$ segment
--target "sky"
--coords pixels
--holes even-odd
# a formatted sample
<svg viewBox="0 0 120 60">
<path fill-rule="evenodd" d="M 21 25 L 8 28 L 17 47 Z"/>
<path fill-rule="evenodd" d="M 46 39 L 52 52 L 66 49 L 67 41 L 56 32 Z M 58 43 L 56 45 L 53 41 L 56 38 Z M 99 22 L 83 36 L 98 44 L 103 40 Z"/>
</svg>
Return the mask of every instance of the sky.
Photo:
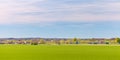
<svg viewBox="0 0 120 60">
<path fill-rule="evenodd" d="M 82 38 L 107 38 L 120 37 L 120 0 L 0 0 L 0 38 L 20 38 L 33 37 L 52 38 L 75 38 L 73 37 Z"/>
</svg>

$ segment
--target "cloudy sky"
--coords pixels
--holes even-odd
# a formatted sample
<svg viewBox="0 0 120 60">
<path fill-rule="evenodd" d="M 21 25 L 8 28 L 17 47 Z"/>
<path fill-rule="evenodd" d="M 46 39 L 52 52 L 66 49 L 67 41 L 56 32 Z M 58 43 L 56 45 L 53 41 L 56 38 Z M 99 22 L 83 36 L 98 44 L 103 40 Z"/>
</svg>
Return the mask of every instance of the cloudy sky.
<svg viewBox="0 0 120 60">
<path fill-rule="evenodd" d="M 101 38 L 105 37 L 107 38 L 116 37 L 120 37 L 120 0 L 0 0 L 0 36 L 1 38 L 8 37 L 47 37 L 51 38 L 62 37 L 66 38 L 68 37 L 89 38 L 95 37 L 97 38 Z"/>
</svg>

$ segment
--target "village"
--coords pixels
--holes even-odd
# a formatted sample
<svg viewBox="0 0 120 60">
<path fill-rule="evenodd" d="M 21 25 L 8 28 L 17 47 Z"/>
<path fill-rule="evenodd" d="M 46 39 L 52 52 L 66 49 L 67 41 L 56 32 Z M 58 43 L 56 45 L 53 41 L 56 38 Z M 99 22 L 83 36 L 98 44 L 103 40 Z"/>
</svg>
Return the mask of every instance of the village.
<svg viewBox="0 0 120 60">
<path fill-rule="evenodd" d="M 0 44 L 29 44 L 33 45 L 44 44 L 60 44 L 58 45 L 63 44 L 118 44 L 120 39 L 118 38 L 89 38 L 85 39 L 75 38 L 4 38 L 2 39 L 1 37 L 0 42 Z"/>
</svg>

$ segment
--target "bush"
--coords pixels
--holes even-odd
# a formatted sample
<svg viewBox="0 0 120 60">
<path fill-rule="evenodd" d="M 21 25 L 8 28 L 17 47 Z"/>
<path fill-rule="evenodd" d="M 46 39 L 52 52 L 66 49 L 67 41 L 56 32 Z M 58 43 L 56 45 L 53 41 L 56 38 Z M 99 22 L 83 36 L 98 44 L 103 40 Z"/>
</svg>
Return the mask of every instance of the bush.
<svg viewBox="0 0 120 60">
<path fill-rule="evenodd" d="M 117 41 L 120 45 L 120 38 L 116 38 Z"/>
<path fill-rule="evenodd" d="M 109 44 L 109 42 L 104 43 L 107 44 Z"/>
<path fill-rule="evenodd" d="M 94 42 L 94 44 L 99 44 L 96 42 Z"/>
<path fill-rule="evenodd" d="M 31 45 L 38 45 L 38 43 L 31 43 Z"/>
</svg>

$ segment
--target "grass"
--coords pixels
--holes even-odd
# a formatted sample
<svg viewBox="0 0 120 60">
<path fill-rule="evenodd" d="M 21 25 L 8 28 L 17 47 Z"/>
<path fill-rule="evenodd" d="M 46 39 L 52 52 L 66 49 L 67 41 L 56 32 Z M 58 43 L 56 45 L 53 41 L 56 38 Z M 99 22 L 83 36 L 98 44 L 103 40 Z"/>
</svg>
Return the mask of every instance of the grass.
<svg viewBox="0 0 120 60">
<path fill-rule="evenodd" d="M 36 46 L 30 45 L 0 45 L 0 60 L 120 60 L 120 46 L 118 45 L 34 45 Z"/>
</svg>

